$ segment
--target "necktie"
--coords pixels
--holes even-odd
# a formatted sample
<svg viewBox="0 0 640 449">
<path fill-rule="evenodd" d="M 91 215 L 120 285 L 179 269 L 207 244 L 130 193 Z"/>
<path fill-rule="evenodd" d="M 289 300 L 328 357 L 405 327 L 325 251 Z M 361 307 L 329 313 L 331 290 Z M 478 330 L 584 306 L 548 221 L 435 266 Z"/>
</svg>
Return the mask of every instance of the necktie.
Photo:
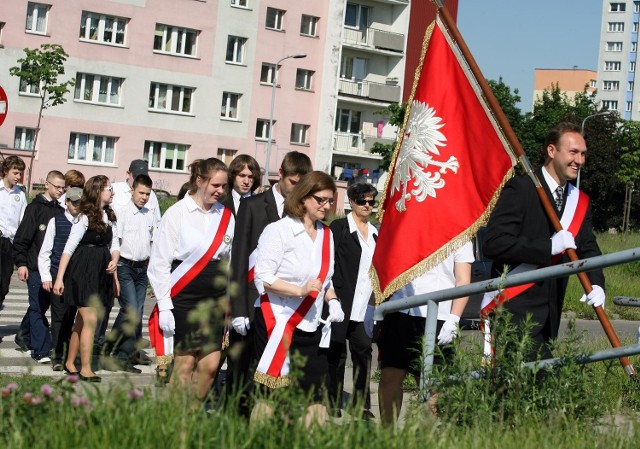
<svg viewBox="0 0 640 449">
<path fill-rule="evenodd" d="M 562 209 L 564 192 L 564 187 L 560 186 L 556 189 L 555 194 L 555 201 L 558 212 Z"/>
</svg>

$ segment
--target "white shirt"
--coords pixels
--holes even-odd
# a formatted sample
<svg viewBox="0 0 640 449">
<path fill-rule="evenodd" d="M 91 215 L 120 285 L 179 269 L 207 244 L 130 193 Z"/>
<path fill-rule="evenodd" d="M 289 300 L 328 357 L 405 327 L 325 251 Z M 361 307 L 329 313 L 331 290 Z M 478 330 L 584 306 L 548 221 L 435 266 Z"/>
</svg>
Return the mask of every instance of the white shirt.
<svg viewBox="0 0 640 449">
<path fill-rule="evenodd" d="M 117 213 L 117 236 L 120 240 L 120 256 L 133 261 L 145 261 L 150 257 L 151 247 L 153 236 L 158 225 L 155 215 L 146 207 L 138 208 L 131 200 L 128 205 L 121 207 Z"/>
<path fill-rule="evenodd" d="M 48 223 L 42 245 L 38 255 L 38 270 L 40 274 L 42 282 L 52 281 L 51 270 L 51 256 L 56 234 L 55 217 L 48 222 Z M 67 211 L 64 212 L 65 218 L 72 224 L 75 218 Z"/>
<path fill-rule="evenodd" d="M 88 228 L 89 221 L 87 215 L 82 214 L 73 219 L 71 231 L 63 252 L 68 254 L 73 255 Z M 110 253 L 119 250 L 119 242 L 116 236 L 116 224 L 112 223 L 108 220 L 106 212 L 103 212 L 103 221 L 112 227 L 112 239 L 110 247 Z"/>
<path fill-rule="evenodd" d="M 546 168 L 546 167 L 543 166 L 541 172 L 542 170 L 543 177 L 549 189 L 552 194 L 554 199 L 556 198 L 556 191 L 559 186 L 559 185 L 548 172 Z"/>
<path fill-rule="evenodd" d="M 15 184 L 9 191 L 5 186 L 4 182 L 0 178 L 0 230 L 2 233 L 2 237 L 8 238 L 13 242 L 16 231 L 23 217 L 27 203 L 25 195 L 19 187 Z"/>
<path fill-rule="evenodd" d="M 357 231 L 357 234 L 361 249 L 361 254 L 356 285 L 350 318 L 351 321 L 363 322 L 365 314 L 372 292 L 372 284 L 369 276 L 369 272 L 376 243 L 374 236 L 378 234 L 377 229 L 370 223 L 368 223 L 368 235 L 366 239 L 359 230 L 352 213 L 347 214 L 350 235 Z"/>
<path fill-rule="evenodd" d="M 284 218 L 267 226 L 259 238 L 254 282 L 260 294 L 265 291 L 263 286 L 265 282 L 271 284 L 278 280 L 301 287 L 311 280 L 316 279 L 319 273 L 319 266 L 313 262 L 319 259 L 322 253 L 322 239 L 317 238 L 314 242 L 307 233 L 301 220 L 296 218 L 285 216 Z M 307 332 L 314 332 L 317 328 L 322 310 L 325 291 L 332 287 L 331 278 L 333 274 L 334 258 L 333 239 L 329 229 L 325 238 L 330 238 L 330 265 L 324 284 L 315 301 L 297 328 Z M 287 305 L 296 309 L 304 298 L 299 296 L 295 297 L 284 297 L 273 293 L 269 293 L 270 302 L 277 305 Z M 322 223 L 318 222 L 315 227 L 320 231 L 323 227 Z M 259 308 L 259 298 L 254 305 Z"/>
<path fill-rule="evenodd" d="M 225 207 L 220 203 L 214 203 L 208 211 L 202 210 L 188 194 L 183 199 L 171 206 L 165 213 L 162 219 L 153 243 L 147 274 L 157 299 L 160 310 L 169 310 L 173 308 L 170 295 L 171 285 L 171 267 L 174 260 L 184 260 L 194 251 L 203 244 L 214 215 L 221 215 Z M 235 220 L 232 215 L 228 229 L 231 235 L 226 235 L 220 247 L 218 258 L 228 258 L 230 253 Z"/>
<path fill-rule="evenodd" d="M 125 181 L 111 183 L 114 195 L 111 207 L 117 214 L 119 209 L 131 202 L 132 190 L 129 184 Z M 158 223 L 160 222 L 161 218 L 160 208 L 157 197 L 153 189 L 150 194 L 149 199 L 145 207 L 149 209 L 155 216 Z"/>
<path fill-rule="evenodd" d="M 467 243 L 437 266 L 421 276 L 412 281 L 393 294 L 390 300 L 400 299 L 416 295 L 424 294 L 455 287 L 456 283 L 454 272 L 454 266 L 458 263 L 473 263 L 475 259 L 473 252 L 473 247 L 471 241 Z M 452 300 L 449 300 L 438 303 L 438 320 L 446 320 L 450 314 L 451 310 Z M 424 305 L 401 311 L 409 315 L 426 318 L 427 314 L 427 305 Z"/>
<path fill-rule="evenodd" d="M 282 218 L 284 213 L 284 206 L 285 198 L 278 191 L 274 185 L 271 189 L 273 193 L 276 202 L 278 214 L 280 218 Z"/>
</svg>

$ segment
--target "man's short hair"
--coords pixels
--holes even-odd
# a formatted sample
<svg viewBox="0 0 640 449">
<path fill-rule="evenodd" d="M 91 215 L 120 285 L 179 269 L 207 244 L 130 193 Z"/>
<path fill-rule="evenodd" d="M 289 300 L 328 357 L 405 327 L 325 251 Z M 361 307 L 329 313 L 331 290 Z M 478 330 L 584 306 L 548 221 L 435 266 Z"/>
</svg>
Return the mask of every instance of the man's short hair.
<svg viewBox="0 0 640 449">
<path fill-rule="evenodd" d="M 65 187 L 78 187 L 83 188 L 85 183 L 85 179 L 84 175 L 80 171 L 73 169 L 66 171 L 64 176 L 65 182 Z"/>
<path fill-rule="evenodd" d="M 312 164 L 310 158 L 306 154 L 296 151 L 291 151 L 286 154 L 281 164 L 280 169 L 282 173 L 282 177 L 285 177 L 298 175 L 303 176 L 312 171 Z"/>
<path fill-rule="evenodd" d="M 5 158 L 0 166 L 0 174 L 3 178 L 10 170 L 15 169 L 24 172 L 26 168 L 26 163 L 18 156 L 12 155 Z"/>
<path fill-rule="evenodd" d="M 152 180 L 151 179 L 148 175 L 144 174 L 140 174 L 135 177 L 133 182 L 132 184 L 132 188 L 135 189 L 138 185 L 142 185 L 149 188 L 152 188 L 153 184 Z"/>
<path fill-rule="evenodd" d="M 561 122 L 550 130 L 546 136 L 544 142 L 542 150 L 545 161 L 548 158 L 547 149 L 549 145 L 553 145 L 557 147 L 562 136 L 566 133 L 576 133 L 582 135 L 582 130 L 580 126 L 574 123 L 570 122 Z"/>
<path fill-rule="evenodd" d="M 50 182 L 51 179 L 56 178 L 65 179 L 63 173 L 57 170 L 53 170 L 49 172 L 48 172 L 46 177 L 46 181 L 49 182 Z"/>
</svg>

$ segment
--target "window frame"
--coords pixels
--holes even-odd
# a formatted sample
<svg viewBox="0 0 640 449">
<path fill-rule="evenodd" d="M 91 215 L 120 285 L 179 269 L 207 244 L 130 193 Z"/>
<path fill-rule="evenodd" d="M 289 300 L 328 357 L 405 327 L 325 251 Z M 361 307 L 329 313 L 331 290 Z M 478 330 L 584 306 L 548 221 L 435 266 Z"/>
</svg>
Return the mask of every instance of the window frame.
<svg viewBox="0 0 640 449">
<path fill-rule="evenodd" d="M 606 108 L 608 110 L 617 110 L 618 106 L 618 101 L 616 100 L 602 100 L 602 108 Z"/>
<path fill-rule="evenodd" d="M 79 40 L 82 42 L 94 43 L 121 47 L 125 47 L 127 43 L 127 32 L 129 19 L 124 17 L 115 16 L 87 11 L 82 10 L 79 34 Z M 97 20 L 96 34 L 94 40 L 92 37 L 90 24 L 93 20 Z M 105 33 L 108 33 L 107 23 L 110 19 L 112 21 L 111 40 L 107 39 Z M 122 42 L 118 42 L 118 36 L 122 35 Z M 122 31 L 117 27 L 120 23 Z M 116 28 L 115 32 L 112 28 Z"/>
<path fill-rule="evenodd" d="M 20 126 L 16 126 L 14 132 L 14 149 L 19 150 L 33 152 L 36 150 L 34 144 L 36 133 L 36 129 L 28 127 Z M 31 148 L 29 148 L 25 145 L 27 141 L 28 133 L 32 133 L 31 140 Z M 16 146 L 16 141 L 18 141 L 18 132 L 20 132 L 20 139 L 19 137 L 20 144 Z"/>
<path fill-rule="evenodd" d="M 602 89 L 604 91 L 619 91 L 620 84 L 618 80 L 603 80 Z"/>
<path fill-rule="evenodd" d="M 157 23 L 154 32 L 153 53 L 158 54 L 190 58 L 198 58 L 198 49 L 200 30 L 161 23 Z M 186 38 L 191 34 L 194 36 L 191 45 L 192 53 L 186 53 L 188 39 Z M 169 46 L 169 51 L 165 48 Z"/>
<path fill-rule="evenodd" d="M 189 116 L 194 116 L 193 111 L 193 105 L 194 95 L 196 88 L 192 87 L 161 83 L 154 81 L 150 81 L 148 112 L 154 112 L 165 113 Z M 178 109 L 173 109 L 175 91 L 179 91 L 178 96 Z M 189 111 L 183 111 L 187 90 L 189 101 Z M 164 108 L 159 106 L 161 99 L 161 90 L 164 86 Z"/>
<path fill-rule="evenodd" d="M 25 25 L 25 32 L 27 33 L 43 35 L 47 35 L 48 23 L 48 18 L 51 7 L 51 5 L 42 3 L 34 2 L 27 2 L 27 7 Z M 44 14 L 44 30 L 38 30 L 38 18 L 40 17 L 39 8 L 45 9 Z M 35 14 L 35 18 L 34 18 L 33 14 Z M 31 16 L 30 13 L 30 8 L 31 10 Z"/>
<path fill-rule="evenodd" d="M 319 17 L 305 14 L 302 14 L 301 18 L 300 31 L 300 35 L 308 37 L 318 37 L 318 23 L 320 19 Z M 309 19 L 308 26 L 305 27 L 305 19 Z M 305 28 L 306 28 L 310 31 L 306 32 Z"/>
<path fill-rule="evenodd" d="M 124 83 L 124 78 L 111 76 L 79 72 L 76 75 L 76 82 L 74 90 L 74 102 L 84 103 L 116 107 L 122 107 L 122 87 Z M 113 96 L 113 86 L 116 81 L 120 81 L 117 87 L 117 93 L 118 101 L 115 103 L 108 101 L 100 101 L 102 82 L 106 78 L 107 88 L 105 95 L 108 100 Z M 91 90 L 92 92 L 92 99 L 89 100 L 85 98 L 86 94 L 86 86 L 88 77 L 93 77 Z M 75 95 L 79 94 L 80 98 Z"/>
<path fill-rule="evenodd" d="M 263 62 L 261 67 L 260 84 L 268 86 L 273 86 L 277 80 L 277 73 L 279 68 L 276 64 L 268 63 Z M 263 80 L 263 75 L 266 68 L 268 70 L 267 77 L 267 81 Z M 269 82 L 269 78 L 271 79 Z"/>
<path fill-rule="evenodd" d="M 626 12 L 626 4 L 623 2 L 610 2 L 609 7 L 609 12 L 615 12 L 619 13 L 622 12 Z"/>
<path fill-rule="evenodd" d="M 369 28 L 372 10 L 373 8 L 362 4 L 354 3 L 347 2 L 345 9 L 345 13 L 343 25 L 346 28 L 357 30 L 364 30 Z M 355 7 L 356 9 L 355 24 L 347 24 L 348 15 L 348 11 L 349 7 Z M 366 10 L 366 16 L 362 13 Z M 363 22 L 365 19 L 366 23 Z"/>
<path fill-rule="evenodd" d="M 238 65 L 245 65 L 245 54 L 246 46 L 248 39 L 244 37 L 232 35 L 228 35 L 226 51 L 225 56 L 225 63 L 229 64 Z M 232 52 L 233 60 L 228 60 L 230 49 L 233 46 Z"/>
<path fill-rule="evenodd" d="M 309 140 L 308 142 L 309 135 L 310 125 L 297 123 L 292 123 L 291 127 L 290 140 L 290 144 L 298 145 L 309 146 Z M 300 140 L 294 140 L 294 137 L 298 138 L 299 136 Z"/>
<path fill-rule="evenodd" d="M 271 121 L 268 119 L 257 118 L 256 123 L 255 140 L 262 141 L 269 141 L 269 137 L 271 136 L 272 143 L 276 140 L 273 137 L 273 132 L 270 132 L 269 126 Z M 261 124 L 262 132 L 258 136 L 258 128 Z M 274 127 L 276 122 L 274 119 L 273 123 Z"/>
<path fill-rule="evenodd" d="M 222 161 L 228 166 L 238 153 L 238 150 L 235 149 L 223 148 L 218 147 L 216 155 L 217 159 L 221 160 Z"/>
<path fill-rule="evenodd" d="M 611 52 L 622 52 L 623 50 L 623 42 L 617 41 L 607 41 L 606 44 L 606 50 L 604 51 Z"/>
<path fill-rule="evenodd" d="M 611 72 L 616 72 L 621 71 L 621 61 L 605 61 L 604 71 Z M 610 63 L 612 68 L 607 68 L 610 66 L 608 66 Z"/>
<path fill-rule="evenodd" d="M 315 73 L 315 71 L 307 69 L 298 68 L 296 72 L 295 85 L 295 89 L 299 90 L 308 91 L 313 91 L 313 80 Z M 298 80 L 299 82 L 301 74 L 304 78 L 303 85 L 299 85 Z"/>
<path fill-rule="evenodd" d="M 224 91 L 222 97 L 221 114 L 220 116 L 221 120 L 240 121 L 239 117 L 240 113 L 240 106 L 242 95 L 241 93 L 230 92 Z M 235 97 L 235 108 L 232 104 Z M 235 116 L 231 113 L 235 110 Z"/>
<path fill-rule="evenodd" d="M 187 173 L 188 159 L 190 146 L 186 144 L 181 144 L 170 142 L 162 142 L 147 140 L 145 140 L 143 154 L 143 159 L 147 160 L 149 165 L 150 170 L 169 172 Z M 167 154 L 168 150 L 173 151 L 172 168 L 167 168 Z M 180 159 L 177 158 L 182 149 L 184 152 L 184 157 L 182 160 L 182 168 L 176 168 Z M 156 167 L 154 157 L 156 149 L 158 152 L 158 164 Z"/>
<path fill-rule="evenodd" d="M 69 143 L 67 150 L 67 162 L 87 165 L 110 166 L 114 166 L 116 158 L 117 144 L 118 137 L 78 132 L 72 131 L 70 134 Z M 103 140 L 103 144 L 101 150 L 101 155 L 99 161 L 93 159 L 96 146 L 96 138 L 99 138 Z M 86 138 L 85 159 L 79 158 L 80 144 L 79 146 L 80 136 L 87 136 Z M 113 142 L 111 149 L 111 161 L 105 161 L 107 154 L 109 140 Z M 74 153 L 72 158 L 70 152 L 73 138 L 74 142 Z M 75 134 L 75 140 L 73 137 Z"/>
<path fill-rule="evenodd" d="M 249 0 L 230 0 L 230 5 L 233 7 L 237 8 L 248 9 L 249 7 Z M 244 4 L 244 5 L 242 4 L 243 2 Z"/>
<path fill-rule="evenodd" d="M 269 30 L 278 31 L 284 31 L 284 18 L 286 14 L 286 10 L 278 9 L 280 8 L 267 7 L 266 13 L 265 24 L 265 28 Z M 273 21 L 272 25 L 269 23 L 271 18 Z M 272 16 L 269 16 L 271 12 Z"/>
<path fill-rule="evenodd" d="M 620 32 L 624 32 L 624 22 L 608 22 L 608 25 L 607 32 L 617 33 Z"/>
</svg>

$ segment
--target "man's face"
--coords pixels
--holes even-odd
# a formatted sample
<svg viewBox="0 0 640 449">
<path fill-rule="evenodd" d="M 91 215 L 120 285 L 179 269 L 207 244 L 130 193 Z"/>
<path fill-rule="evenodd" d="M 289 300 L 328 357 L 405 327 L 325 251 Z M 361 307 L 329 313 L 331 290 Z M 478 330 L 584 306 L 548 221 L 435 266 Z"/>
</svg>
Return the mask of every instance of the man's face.
<svg viewBox="0 0 640 449">
<path fill-rule="evenodd" d="M 144 207 L 149 200 L 152 188 L 139 184 L 132 190 L 132 200 L 135 205 L 139 208 Z"/>
<path fill-rule="evenodd" d="M 280 188 L 280 192 L 283 197 L 286 198 L 300 180 L 301 176 L 297 174 L 288 176 L 282 176 L 282 172 L 280 170 L 280 179 L 278 182 Z"/>
<path fill-rule="evenodd" d="M 49 198 L 54 199 L 59 199 L 64 192 L 64 178 L 56 177 L 52 177 L 51 179 L 47 179 L 45 183 L 45 193 Z"/>
<path fill-rule="evenodd" d="M 76 217 L 79 213 L 79 208 L 80 202 L 79 200 L 74 202 L 75 201 L 66 200 L 66 204 L 68 212 L 74 217 Z"/>
<path fill-rule="evenodd" d="M 4 179 L 6 179 L 10 185 L 12 187 L 17 184 L 21 180 L 23 173 L 20 169 L 12 168 L 6 173 Z"/>
<path fill-rule="evenodd" d="M 234 181 L 233 188 L 236 192 L 242 196 L 250 192 L 252 186 L 255 180 L 253 174 L 249 168 L 245 165 L 242 171 L 235 177 Z"/>
<path fill-rule="evenodd" d="M 557 146 L 551 144 L 547 148 L 547 152 L 548 156 L 551 160 L 551 164 L 548 165 L 549 171 L 556 179 L 560 185 L 564 185 L 568 181 L 573 180 L 577 178 L 580 167 L 584 165 L 587 148 L 584 138 L 578 133 L 572 132 L 567 132 L 562 135 Z"/>
</svg>

